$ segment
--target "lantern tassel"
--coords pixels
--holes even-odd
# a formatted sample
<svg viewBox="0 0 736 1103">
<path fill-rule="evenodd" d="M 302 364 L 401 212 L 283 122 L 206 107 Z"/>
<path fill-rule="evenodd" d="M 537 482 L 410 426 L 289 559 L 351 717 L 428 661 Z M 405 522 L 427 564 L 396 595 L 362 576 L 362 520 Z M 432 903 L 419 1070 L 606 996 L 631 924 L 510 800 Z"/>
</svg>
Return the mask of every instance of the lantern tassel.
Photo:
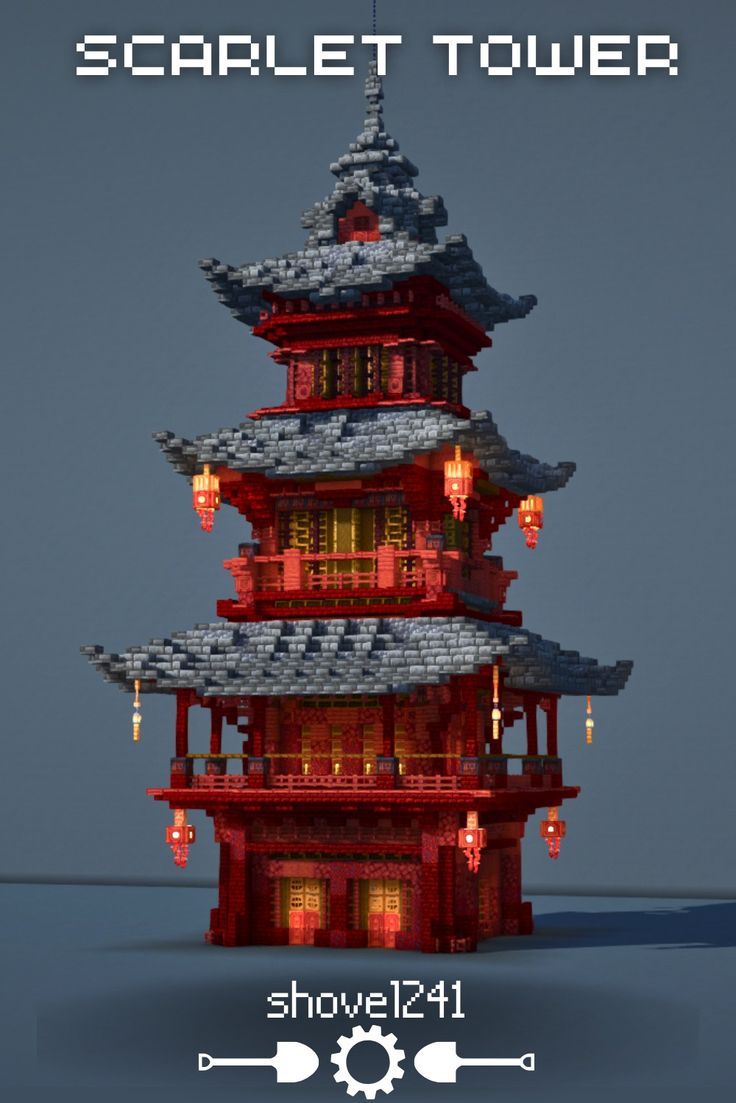
<svg viewBox="0 0 736 1103">
<path fill-rule="evenodd" d="M 134 710 L 132 716 L 133 742 L 139 742 L 142 717 L 140 710 L 141 706 L 140 697 L 140 680 L 136 679 L 134 682 L 135 695 L 133 705 Z"/>
<path fill-rule="evenodd" d="M 587 698 L 585 727 L 586 731 L 586 744 L 591 745 L 593 742 L 593 731 L 595 724 L 592 715 L 591 697 L 588 694 Z"/>
</svg>

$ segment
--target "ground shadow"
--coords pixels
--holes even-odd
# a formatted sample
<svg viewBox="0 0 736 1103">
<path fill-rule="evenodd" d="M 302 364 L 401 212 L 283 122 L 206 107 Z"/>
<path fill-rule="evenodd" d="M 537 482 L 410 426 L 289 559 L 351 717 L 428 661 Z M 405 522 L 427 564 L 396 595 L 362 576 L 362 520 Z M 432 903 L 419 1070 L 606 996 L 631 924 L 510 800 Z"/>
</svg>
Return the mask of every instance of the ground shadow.
<svg viewBox="0 0 736 1103">
<path fill-rule="evenodd" d="M 736 946 L 736 901 L 675 906 L 666 903 L 660 907 L 652 906 L 644 910 L 577 911 L 544 913 L 541 906 L 535 922 L 535 931 L 531 937 L 492 939 L 481 944 L 480 951 L 487 952 L 516 950 L 520 951 L 622 946 L 655 946 L 665 948 L 723 948 Z"/>
</svg>

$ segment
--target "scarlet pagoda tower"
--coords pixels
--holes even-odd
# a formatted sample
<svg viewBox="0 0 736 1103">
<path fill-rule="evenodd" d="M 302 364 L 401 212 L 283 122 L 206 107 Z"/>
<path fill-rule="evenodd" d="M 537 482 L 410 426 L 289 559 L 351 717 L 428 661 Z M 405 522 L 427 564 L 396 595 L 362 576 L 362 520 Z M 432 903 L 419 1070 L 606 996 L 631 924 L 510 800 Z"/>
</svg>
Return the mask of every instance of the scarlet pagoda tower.
<svg viewBox="0 0 736 1103">
<path fill-rule="evenodd" d="M 549 808 L 541 830 L 554 857 L 565 829 L 556 809 L 579 789 L 563 784 L 556 720 L 560 695 L 590 695 L 618 693 L 629 677 L 630 661 L 606 667 L 522 629 L 521 613 L 505 608 L 507 588 L 515 576 L 492 551 L 491 537 L 514 512 L 532 547 L 543 522 L 541 495 L 565 486 L 575 465 L 550 466 L 510 449 L 488 413 L 472 413 L 463 405 L 463 378 L 496 325 L 528 314 L 537 300 L 500 294 L 489 285 L 462 235 L 438 242 L 436 228 L 447 223 L 443 201 L 415 190 L 416 170 L 383 128 L 381 84 L 372 65 L 366 85 L 367 113 L 363 132 L 331 169 L 338 180 L 331 195 L 302 216 L 309 235 L 303 250 L 234 269 L 213 259 L 201 263 L 207 279 L 238 320 L 276 347 L 271 357 L 287 369 L 284 404 L 252 413 L 246 423 L 188 441 L 167 432 L 155 434 L 167 460 L 194 485 L 194 505 L 207 529 L 223 500 L 251 523 L 253 536 L 227 563 L 237 596 L 217 603 L 218 620 L 116 655 L 91 646 L 83 649 L 105 678 L 136 694 L 135 735 L 140 725 L 139 693 L 168 693 L 176 698 L 175 749 L 169 785 L 150 792 L 174 811 L 167 838 L 180 865 L 195 834 L 188 817 L 198 809 L 212 817 L 220 854 L 219 905 L 212 910 L 208 940 L 226 945 L 287 943 L 448 951 L 473 950 L 481 938 L 532 931 L 531 907 L 521 900 L 520 843 L 528 816 Z M 198 707 L 210 711 L 209 746 L 189 747 L 188 714 Z M 517 722 L 526 725 L 524 754 L 507 754 L 503 737 Z"/>
</svg>

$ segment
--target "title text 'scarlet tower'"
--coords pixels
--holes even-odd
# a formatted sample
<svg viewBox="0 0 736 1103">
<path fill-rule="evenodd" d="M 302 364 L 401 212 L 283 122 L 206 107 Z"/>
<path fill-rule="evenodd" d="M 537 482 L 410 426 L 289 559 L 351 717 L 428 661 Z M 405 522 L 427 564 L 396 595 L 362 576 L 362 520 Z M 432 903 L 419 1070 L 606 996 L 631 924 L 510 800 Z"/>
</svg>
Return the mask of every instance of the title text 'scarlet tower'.
<svg viewBox="0 0 736 1103">
<path fill-rule="evenodd" d="M 235 268 L 210 260 L 201 263 L 207 279 L 238 320 L 276 347 L 271 356 L 287 370 L 284 404 L 256 412 L 243 424 L 189 441 L 166 432 L 155 435 L 169 463 L 194 484 L 194 504 L 206 529 L 224 501 L 251 522 L 253 535 L 226 564 L 236 595 L 217 604 L 220 619 L 117 655 L 93 646 L 83 649 L 107 679 L 136 694 L 169 693 L 176 700 L 175 749 L 169 785 L 150 792 L 175 813 L 166 835 L 181 865 L 195 833 L 189 817 L 200 810 L 212 817 L 221 855 L 219 896 L 207 938 L 224 945 L 306 943 L 324 946 L 380 946 L 433 951 L 473 950 L 480 939 L 532 930 L 531 908 L 520 899 L 520 843 L 528 817 L 544 807 L 543 834 L 554 857 L 565 829 L 556 809 L 579 791 L 563 783 L 556 722 L 559 696 L 616 694 L 627 681 L 631 662 L 605 667 L 523 629 L 521 614 L 506 607 L 506 590 L 515 576 L 492 551 L 492 536 L 514 512 L 532 547 L 543 524 L 542 495 L 565 486 L 575 465 L 550 466 L 509 448 L 488 413 L 470 412 L 463 403 L 463 380 L 495 326 L 530 313 L 536 299 L 503 295 L 490 286 L 463 236 L 436 237 L 447 216 L 441 197 L 423 196 L 415 187 L 416 169 L 383 128 L 381 82 L 370 67 L 364 130 L 331 169 L 337 179 L 332 195 L 303 214 L 307 243 L 296 253 Z M 203 707 L 211 716 L 208 746 L 189 746 L 188 713 Z M 514 724 L 525 725 L 524 754 L 508 754 L 503 737 Z"/>
</svg>

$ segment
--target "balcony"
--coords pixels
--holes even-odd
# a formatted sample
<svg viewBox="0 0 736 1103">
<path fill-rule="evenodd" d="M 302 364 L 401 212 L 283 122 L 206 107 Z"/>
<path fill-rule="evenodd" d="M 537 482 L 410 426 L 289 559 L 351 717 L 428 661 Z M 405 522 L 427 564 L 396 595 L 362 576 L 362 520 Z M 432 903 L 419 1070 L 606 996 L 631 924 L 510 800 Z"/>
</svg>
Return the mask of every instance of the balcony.
<svg viewBox="0 0 736 1103">
<path fill-rule="evenodd" d="M 487 560 L 471 571 L 466 557 L 459 551 L 434 548 L 404 549 L 385 546 L 366 552 L 308 554 L 296 549 L 286 549 L 282 554 L 258 555 L 254 545 L 242 544 L 239 557 L 226 560 L 223 565 L 232 573 L 238 600 L 218 603 L 218 614 L 235 619 L 247 619 L 267 615 L 282 615 L 286 609 L 290 615 L 325 607 L 348 613 L 356 607 L 375 607 L 386 613 L 418 606 L 422 612 L 453 612 L 458 606 L 458 596 L 467 593 L 477 594 L 489 610 L 500 610 L 505 600 L 506 590 L 515 573 L 502 571 Z M 498 612 L 498 618 L 513 624 L 521 623 L 519 614 Z"/>
<path fill-rule="evenodd" d="M 301 792 L 318 790 L 336 792 L 375 790 L 382 787 L 379 775 L 352 775 L 330 774 L 320 775 L 287 774 L 271 776 L 264 787 L 291 792 Z M 413 791 L 430 792 L 451 791 L 466 787 L 459 776 L 425 775 L 400 776 L 399 784 L 388 786 Z M 231 791 L 246 790 L 253 787 L 251 775 L 194 775 L 191 788 L 218 791 Z"/>
<path fill-rule="evenodd" d="M 563 784 L 561 759 L 552 756 L 506 755 L 500 754 L 472 758 L 451 756 L 445 761 L 443 773 L 431 772 L 428 766 L 423 770 L 417 761 L 425 756 L 412 756 L 406 765 L 397 758 L 380 756 L 363 768 L 365 772 L 333 770 L 320 772 L 304 769 L 300 772 L 276 772 L 278 761 L 287 757 L 280 755 L 263 757 L 228 755 L 213 756 L 194 755 L 172 760 L 171 787 L 216 793 L 243 793 L 254 790 L 309 794 L 328 793 L 338 796 L 350 793 L 369 794 L 378 790 L 394 789 L 410 793 L 447 793 L 470 789 L 521 790 L 558 788 Z M 243 772 L 227 773 L 228 759 L 232 759 Z M 204 772 L 195 772 L 196 761 L 204 759 Z"/>
</svg>

